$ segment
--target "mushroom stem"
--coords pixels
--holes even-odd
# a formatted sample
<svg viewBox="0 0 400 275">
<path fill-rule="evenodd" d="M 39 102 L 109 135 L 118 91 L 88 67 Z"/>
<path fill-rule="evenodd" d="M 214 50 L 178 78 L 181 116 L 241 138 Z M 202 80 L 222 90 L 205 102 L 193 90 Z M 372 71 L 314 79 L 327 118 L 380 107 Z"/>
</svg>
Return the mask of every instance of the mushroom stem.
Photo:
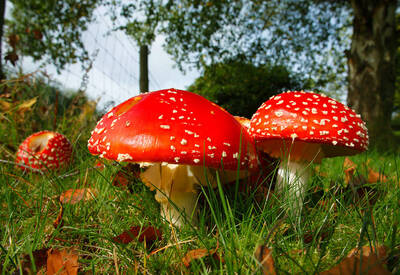
<svg viewBox="0 0 400 275">
<path fill-rule="evenodd" d="M 179 227 L 185 224 L 185 217 L 194 224 L 198 223 L 197 222 L 197 216 L 196 209 L 198 194 L 198 192 L 185 192 L 175 191 L 169 194 L 169 195 L 161 193 L 160 191 L 157 191 L 156 196 L 156 200 L 160 203 L 161 207 L 161 216 L 165 218 L 166 220 Z"/>
<path fill-rule="evenodd" d="M 161 205 L 161 215 L 174 224 L 181 227 L 185 222 L 185 219 L 181 216 L 184 214 L 195 225 L 197 220 L 196 205 L 198 194 L 198 190 L 196 185 L 206 185 L 208 181 L 212 187 L 217 183 L 212 175 L 208 170 L 204 171 L 204 167 L 200 166 L 182 165 L 170 164 L 167 163 L 163 164 L 155 164 L 147 168 L 140 176 L 143 182 L 152 190 L 156 189 L 157 190 L 155 198 Z"/>
<path fill-rule="evenodd" d="M 300 216 L 306 191 L 307 183 L 310 177 L 309 164 L 302 162 L 298 162 L 287 160 L 283 160 L 285 161 L 281 161 L 277 174 L 276 190 L 280 193 L 284 193 L 284 198 L 286 201 L 288 210 L 290 215 L 295 219 L 300 219 Z"/>
</svg>

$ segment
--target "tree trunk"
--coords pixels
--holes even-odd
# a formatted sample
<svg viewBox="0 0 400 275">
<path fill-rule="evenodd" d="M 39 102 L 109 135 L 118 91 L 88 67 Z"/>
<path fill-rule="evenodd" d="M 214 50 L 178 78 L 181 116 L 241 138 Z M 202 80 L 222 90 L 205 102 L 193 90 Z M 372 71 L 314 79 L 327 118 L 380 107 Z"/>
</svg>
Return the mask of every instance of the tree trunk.
<svg viewBox="0 0 400 275">
<path fill-rule="evenodd" d="M 148 46 L 146 45 L 141 45 L 140 48 L 140 61 L 139 59 L 140 65 L 140 91 L 142 93 L 144 93 L 149 91 L 148 71 Z"/>
<path fill-rule="evenodd" d="M 3 47 L 2 48 L 3 35 L 4 23 L 6 4 L 6 0 L 0 0 L 0 80 L 6 79 L 5 78 L 3 67 L 3 53 L 2 55 Z"/>
<path fill-rule="evenodd" d="M 357 111 L 367 123 L 371 143 L 379 149 L 389 149 L 392 132 L 390 124 L 393 108 L 393 103 L 395 88 L 395 70 L 396 36 L 395 11 L 397 6 L 397 0 L 351 0 L 354 15 L 353 24 L 353 33 L 351 47 L 348 57 L 349 79 L 348 105 Z"/>
</svg>

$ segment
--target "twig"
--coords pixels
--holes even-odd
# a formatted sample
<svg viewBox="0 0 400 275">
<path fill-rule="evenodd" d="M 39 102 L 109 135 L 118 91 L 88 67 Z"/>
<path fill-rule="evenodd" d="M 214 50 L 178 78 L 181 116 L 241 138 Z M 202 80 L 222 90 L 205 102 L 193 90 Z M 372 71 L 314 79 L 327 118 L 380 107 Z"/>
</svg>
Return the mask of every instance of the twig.
<svg viewBox="0 0 400 275">
<path fill-rule="evenodd" d="M 78 169 L 74 171 L 69 173 L 58 176 L 57 178 L 62 179 L 72 176 L 79 174 L 82 171 Z M 102 167 L 98 167 L 97 166 L 88 168 L 87 169 L 86 171 L 88 171 L 101 168 Z"/>
<path fill-rule="evenodd" d="M 116 246 L 114 246 L 113 251 L 113 257 L 116 273 L 116 275 L 120 275 L 118 264 L 118 261 L 116 251 Z"/>
<path fill-rule="evenodd" d="M 187 241 L 182 241 L 178 243 L 172 243 L 158 249 L 152 251 L 148 256 L 149 257 L 157 253 L 170 247 L 171 247 L 182 244 L 192 242 L 194 242 L 194 240 L 185 240 Z"/>
<path fill-rule="evenodd" d="M 35 172 L 37 172 L 43 175 L 45 173 L 42 170 L 30 167 L 26 165 L 14 162 L 15 161 L 11 161 L 0 159 L 0 163 L 3 163 L 10 164 L 18 166 L 31 170 Z"/>
</svg>

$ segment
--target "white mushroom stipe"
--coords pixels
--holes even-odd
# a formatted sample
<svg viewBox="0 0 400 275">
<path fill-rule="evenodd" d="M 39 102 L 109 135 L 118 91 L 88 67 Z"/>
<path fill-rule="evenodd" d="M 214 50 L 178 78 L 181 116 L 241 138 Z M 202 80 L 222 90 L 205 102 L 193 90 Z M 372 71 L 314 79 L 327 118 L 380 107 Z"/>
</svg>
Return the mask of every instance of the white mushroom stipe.
<svg viewBox="0 0 400 275">
<path fill-rule="evenodd" d="M 302 162 L 282 161 L 280 164 L 277 174 L 276 189 L 281 195 L 282 193 L 285 200 L 283 203 L 287 204 L 287 208 L 289 209 L 289 213 L 292 214 L 292 218 L 299 218 L 301 213 L 306 189 L 307 189 L 307 183 L 310 177 L 310 172 L 307 166 L 311 165 Z"/>
</svg>

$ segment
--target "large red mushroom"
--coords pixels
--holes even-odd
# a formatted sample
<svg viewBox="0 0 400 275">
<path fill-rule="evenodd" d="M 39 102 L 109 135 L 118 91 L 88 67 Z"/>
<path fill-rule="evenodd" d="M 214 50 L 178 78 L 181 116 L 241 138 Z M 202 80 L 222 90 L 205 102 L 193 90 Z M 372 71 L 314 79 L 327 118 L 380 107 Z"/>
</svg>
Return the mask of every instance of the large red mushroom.
<svg viewBox="0 0 400 275">
<path fill-rule="evenodd" d="M 183 209 L 187 217 L 193 216 L 198 195 L 198 185 L 216 184 L 215 173 L 217 169 L 222 182 L 231 180 L 236 176 L 238 168 L 242 175 L 257 168 L 255 148 L 253 141 L 235 118 L 219 106 L 196 94 L 182 90 L 168 89 L 143 94 L 133 97 L 113 108 L 99 121 L 88 142 L 88 148 L 91 153 L 107 159 L 115 160 L 119 162 L 135 162 L 147 167 L 140 175 L 144 183 L 152 189 L 156 189 L 156 200 L 161 203 L 162 214 L 173 223 L 181 224 L 181 213 Z"/>
<path fill-rule="evenodd" d="M 277 189 L 281 190 L 288 187 L 292 198 L 297 200 L 292 203 L 298 213 L 301 209 L 306 183 L 310 175 L 309 168 L 311 162 L 320 163 L 322 158 L 357 154 L 364 151 L 368 148 L 368 135 L 366 127 L 360 116 L 343 104 L 322 94 L 300 91 L 281 93 L 272 97 L 261 105 L 251 120 L 249 132 L 255 137 L 256 146 L 273 157 L 282 159 L 278 172 Z"/>
<path fill-rule="evenodd" d="M 50 131 L 40 131 L 29 136 L 20 145 L 16 155 L 16 163 L 21 164 L 20 168 L 25 170 L 29 167 L 35 169 L 44 170 L 48 169 L 53 170 L 65 167 L 72 161 L 72 146 L 68 139 L 63 135 L 59 133 Z"/>
</svg>

